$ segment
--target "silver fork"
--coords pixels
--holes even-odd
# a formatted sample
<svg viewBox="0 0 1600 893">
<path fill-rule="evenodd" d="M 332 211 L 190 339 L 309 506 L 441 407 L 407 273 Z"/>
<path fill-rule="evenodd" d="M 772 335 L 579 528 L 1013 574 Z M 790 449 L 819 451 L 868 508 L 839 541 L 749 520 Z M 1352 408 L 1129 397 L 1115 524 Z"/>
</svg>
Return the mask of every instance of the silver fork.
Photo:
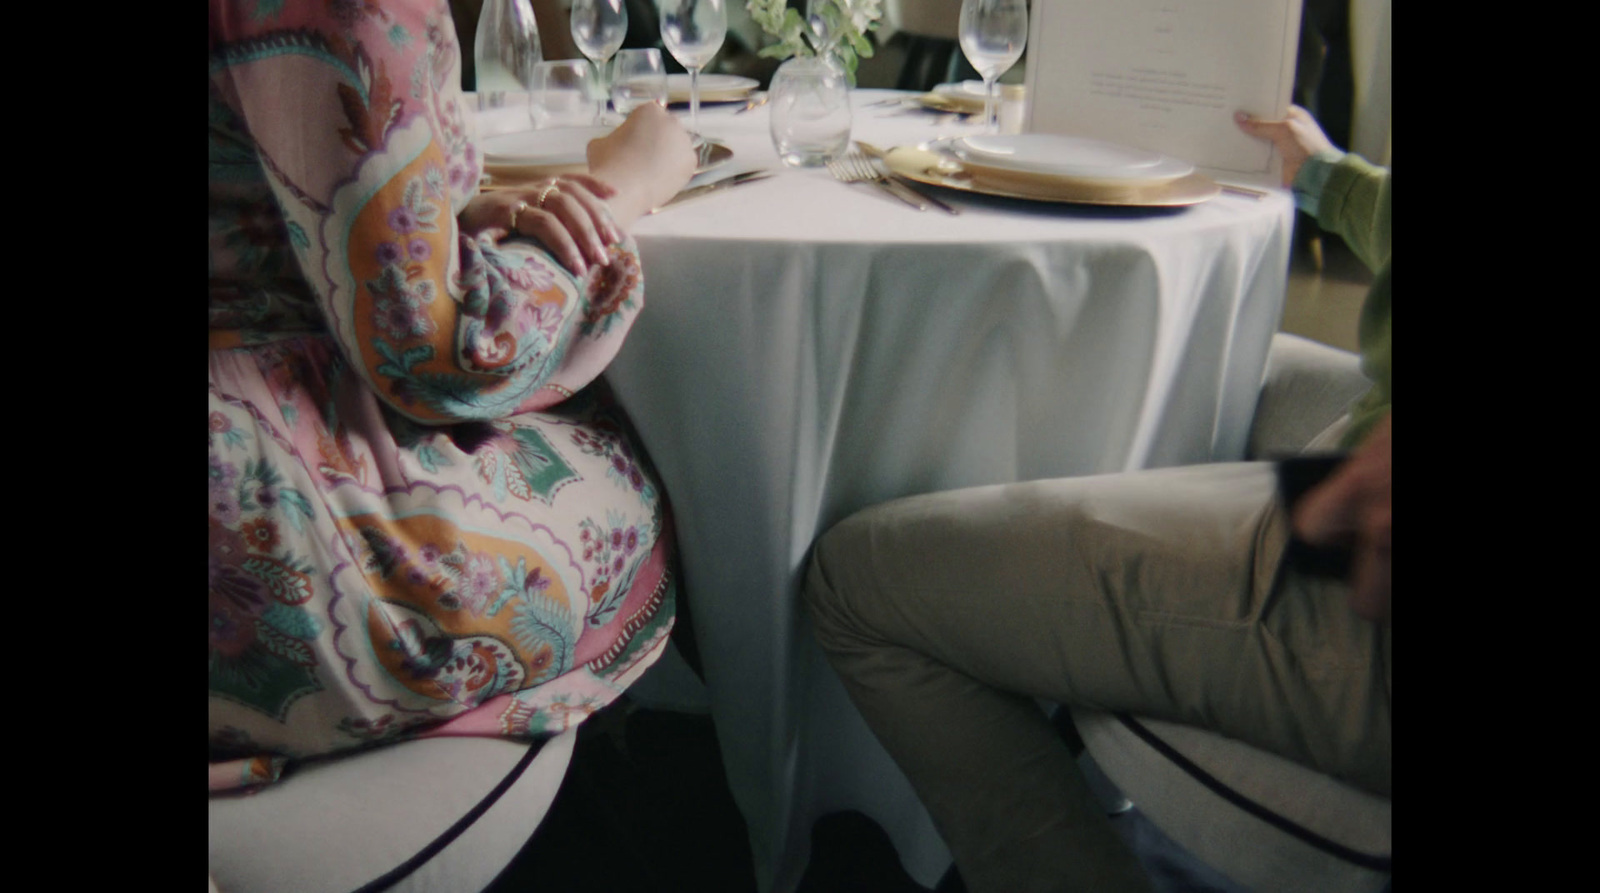
<svg viewBox="0 0 1600 893">
<path fill-rule="evenodd" d="M 827 169 L 838 180 L 845 183 L 870 182 L 909 205 L 920 210 L 927 210 L 927 204 L 920 196 L 884 175 L 859 151 L 852 151 L 827 162 Z"/>
<path fill-rule="evenodd" d="M 866 156 L 869 165 L 882 175 L 918 196 L 927 203 L 951 215 L 959 215 L 960 211 L 947 203 L 915 187 L 903 176 L 887 168 L 886 153 L 878 147 L 857 139 L 854 144 L 858 152 Z"/>
</svg>

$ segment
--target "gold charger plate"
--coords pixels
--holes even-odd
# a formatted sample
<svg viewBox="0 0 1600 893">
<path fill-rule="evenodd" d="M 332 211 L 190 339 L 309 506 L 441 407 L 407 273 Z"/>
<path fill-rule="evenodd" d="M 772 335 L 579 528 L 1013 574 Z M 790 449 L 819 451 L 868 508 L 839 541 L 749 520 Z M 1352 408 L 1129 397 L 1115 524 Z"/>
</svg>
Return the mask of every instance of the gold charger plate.
<svg viewBox="0 0 1600 893">
<path fill-rule="evenodd" d="M 546 178 L 568 174 L 587 172 L 587 164 L 559 165 L 521 165 L 485 163 L 479 190 L 518 188 Z M 733 157 L 733 152 L 726 144 L 712 140 L 708 142 L 710 147 L 707 160 L 694 171 L 697 175 L 721 166 Z"/>
<path fill-rule="evenodd" d="M 1220 193 L 1221 186 L 1198 172 L 1173 180 L 1138 182 L 1084 179 L 997 169 L 969 167 L 953 156 L 940 151 L 939 141 L 911 147 L 896 147 L 885 153 L 885 164 L 896 174 L 921 183 L 992 196 L 1050 202 L 1127 207 L 1185 207 L 1207 201 Z"/>
<path fill-rule="evenodd" d="M 721 74 L 702 74 L 700 80 L 699 99 L 702 104 L 728 102 L 745 101 L 753 91 L 758 90 L 761 84 L 757 80 L 740 76 Z M 688 75 L 668 75 L 668 101 L 669 105 L 688 104 L 690 99 L 689 80 Z"/>
<path fill-rule="evenodd" d="M 708 91 L 702 90 L 700 94 L 700 103 L 705 104 L 747 101 L 750 95 L 756 88 L 752 87 L 747 89 L 716 91 Z M 669 91 L 668 104 L 688 106 L 690 99 L 688 91 L 677 92 Z"/>
<path fill-rule="evenodd" d="M 961 114 L 982 114 L 985 110 L 985 98 L 964 92 L 955 92 L 931 92 L 923 94 L 917 98 L 923 107 L 936 111 Z M 1020 101 L 1024 96 L 1024 86 L 1016 84 L 1001 85 L 1000 98 L 1003 102 Z"/>
</svg>

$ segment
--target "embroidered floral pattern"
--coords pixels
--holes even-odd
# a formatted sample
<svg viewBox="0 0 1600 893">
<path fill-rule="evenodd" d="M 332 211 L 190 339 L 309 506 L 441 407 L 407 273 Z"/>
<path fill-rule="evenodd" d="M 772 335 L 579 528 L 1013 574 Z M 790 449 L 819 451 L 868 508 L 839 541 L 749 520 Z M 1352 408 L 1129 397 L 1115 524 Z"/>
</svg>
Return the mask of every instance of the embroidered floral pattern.
<svg viewBox="0 0 1600 893">
<path fill-rule="evenodd" d="M 576 472 L 537 429 L 503 426 L 503 435 L 487 441 L 477 452 L 473 460 L 480 479 L 491 485 L 496 502 L 504 502 L 508 495 L 527 501 L 538 501 L 549 505 L 561 487 L 579 478 Z"/>
<path fill-rule="evenodd" d="M 587 336 L 597 332 L 603 334 L 620 321 L 619 311 L 636 309 L 635 295 L 642 287 L 642 274 L 635 254 L 621 250 L 620 245 L 611 248 L 611 264 L 598 269 L 590 282 L 588 307 L 583 317 L 582 332 Z"/>
<path fill-rule="evenodd" d="M 516 690 L 522 686 L 526 672 L 511 648 L 487 635 L 456 637 L 447 635 L 423 618 L 403 616 L 392 625 L 393 636 L 378 646 L 399 656 L 398 665 L 410 684 L 440 699 L 468 707 L 474 707 L 502 692 Z"/>
<path fill-rule="evenodd" d="M 596 423 L 592 429 L 578 429 L 573 432 L 572 439 L 583 453 L 606 459 L 606 474 L 607 478 L 636 493 L 644 500 L 653 502 L 656 498 L 655 490 L 639 464 L 630 446 L 617 428 L 609 420 Z"/>
<path fill-rule="evenodd" d="M 256 200 L 243 202 L 234 206 L 231 218 L 221 223 L 219 227 L 224 244 L 235 253 L 240 266 L 263 276 L 281 275 L 292 262 L 284 249 L 288 241 L 288 233 L 284 220 L 270 201 Z"/>
<path fill-rule="evenodd" d="M 384 714 L 374 719 L 347 717 L 342 718 L 337 725 L 338 730 L 349 736 L 365 743 L 373 743 L 399 740 L 408 732 L 431 723 L 427 717 L 412 716 L 406 717 L 390 714 Z"/>
<path fill-rule="evenodd" d="M 590 567 L 588 596 L 589 602 L 588 622 L 592 625 L 602 625 L 614 615 L 641 556 L 637 554 L 640 544 L 651 538 L 652 531 L 645 524 L 628 524 L 619 515 L 611 514 L 604 525 L 592 519 L 586 519 L 580 523 L 584 562 Z"/>
<path fill-rule="evenodd" d="M 318 623 L 293 607 L 303 602 L 309 568 L 292 563 L 251 556 L 244 539 L 215 518 L 211 519 L 209 588 L 210 618 L 210 691 L 281 721 L 290 705 L 299 697 L 322 689 L 314 671 L 318 662 L 307 641 L 315 638 Z"/>
</svg>

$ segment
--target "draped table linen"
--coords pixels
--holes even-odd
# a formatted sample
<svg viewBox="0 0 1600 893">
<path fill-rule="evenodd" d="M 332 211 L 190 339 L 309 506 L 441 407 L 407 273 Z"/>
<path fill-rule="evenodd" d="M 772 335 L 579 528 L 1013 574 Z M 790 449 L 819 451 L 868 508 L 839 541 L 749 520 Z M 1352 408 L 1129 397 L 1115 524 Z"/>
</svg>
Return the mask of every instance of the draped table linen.
<svg viewBox="0 0 1600 893">
<path fill-rule="evenodd" d="M 1286 283 L 1293 208 L 1286 191 L 1255 199 L 1228 194 L 1188 210 L 1150 211 L 1034 203 L 939 191 L 963 213 L 917 212 L 870 186 L 839 184 L 824 170 L 783 169 L 770 142 L 766 107 L 736 115 L 730 107 L 701 109 L 702 131 L 733 148 L 733 161 L 707 178 L 758 168 L 776 168 L 780 176 L 665 209 L 634 227 L 650 302 L 607 374 L 660 473 L 675 513 L 687 595 L 731 791 L 748 824 L 761 890 L 792 891 L 805 867 L 812 822 L 831 811 L 858 808 L 886 828 L 912 877 L 932 887 L 950 857 L 905 779 L 862 722 L 812 638 L 797 594 L 813 538 L 857 509 L 897 497 L 968 486 L 1242 458 L 1271 336 L 1279 326 Z M 857 90 L 853 137 L 885 147 L 977 132 L 974 124 L 877 105 L 890 91 Z M 485 134 L 517 125 L 510 109 L 484 114 Z"/>
</svg>

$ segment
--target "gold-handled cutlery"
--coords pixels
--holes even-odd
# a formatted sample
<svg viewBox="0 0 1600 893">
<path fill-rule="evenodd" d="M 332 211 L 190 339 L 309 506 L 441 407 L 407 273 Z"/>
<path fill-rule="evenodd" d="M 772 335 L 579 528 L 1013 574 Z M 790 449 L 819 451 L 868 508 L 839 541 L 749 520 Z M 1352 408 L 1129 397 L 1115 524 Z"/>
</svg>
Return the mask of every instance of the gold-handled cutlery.
<svg viewBox="0 0 1600 893">
<path fill-rule="evenodd" d="M 768 101 L 769 93 L 763 92 L 758 95 L 750 97 L 744 106 L 734 112 L 734 114 L 742 114 L 763 105 Z"/>
</svg>

